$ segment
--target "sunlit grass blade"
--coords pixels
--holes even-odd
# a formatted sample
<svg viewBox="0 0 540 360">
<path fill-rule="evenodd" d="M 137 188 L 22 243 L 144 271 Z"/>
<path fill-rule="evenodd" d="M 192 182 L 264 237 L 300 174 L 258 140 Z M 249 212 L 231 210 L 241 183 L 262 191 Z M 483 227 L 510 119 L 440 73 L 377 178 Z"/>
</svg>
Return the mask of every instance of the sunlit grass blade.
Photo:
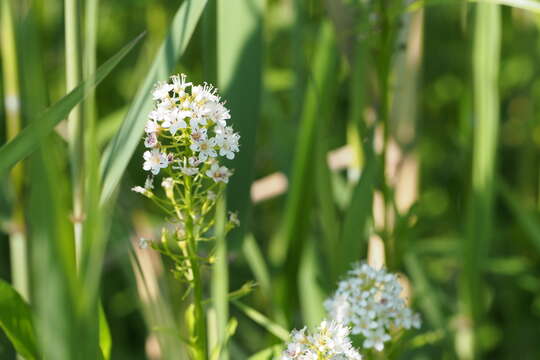
<svg viewBox="0 0 540 360">
<path fill-rule="evenodd" d="M 147 75 L 139 88 L 124 120 L 116 135 L 112 140 L 101 160 L 101 171 L 103 182 L 103 188 L 101 196 L 101 204 L 105 203 L 110 198 L 119 182 L 140 140 L 146 119 L 152 105 L 152 99 L 150 95 L 151 89 L 158 80 L 164 80 L 169 75 L 184 52 L 189 42 L 205 6 L 208 0 L 185 0 L 176 13 L 167 33 Z"/>
<path fill-rule="evenodd" d="M 271 287 L 270 272 L 260 248 L 255 238 L 252 234 L 248 234 L 243 242 L 243 250 L 244 256 L 262 292 L 267 299 L 271 299 Z"/>
<path fill-rule="evenodd" d="M 228 187 L 228 205 L 231 210 L 238 211 L 240 220 L 240 227 L 231 233 L 229 241 L 233 247 L 238 247 L 244 237 L 244 232 L 249 221 L 248 216 L 250 205 L 249 189 L 254 175 L 255 155 L 255 145 L 260 113 L 260 99 L 262 92 L 262 55 L 263 13 L 266 1 L 258 0 L 249 1 L 239 0 L 217 0 L 217 69 L 218 79 L 217 84 L 221 91 L 230 111 L 235 130 L 241 135 L 241 150 L 237 155 L 231 165 L 235 172 Z"/>
<path fill-rule="evenodd" d="M 93 77 L 87 80 L 45 111 L 37 120 L 29 125 L 15 138 L 0 148 L 0 177 L 15 164 L 29 155 L 38 147 L 40 141 L 53 131 L 54 126 L 67 116 L 73 107 L 84 99 L 86 89 L 94 87 L 98 85 L 130 51 L 140 39 L 142 34 L 125 46 L 114 56 L 101 66 Z"/>
<path fill-rule="evenodd" d="M 8 141 L 17 136 L 22 126 L 21 101 L 19 74 L 20 65 L 18 61 L 17 51 L 18 47 L 14 13 L 13 1 L 1 1 L 0 26 L 0 52 L 2 60 L 3 100 L 5 108 L 5 123 L 6 137 Z M 21 162 L 10 171 L 9 183 L 13 196 L 13 201 L 11 213 L 11 224 L 9 232 L 11 275 L 13 286 L 21 295 L 24 299 L 29 300 L 30 293 L 29 282 L 28 241 L 25 232 L 24 205 L 24 169 Z"/>
<path fill-rule="evenodd" d="M 232 300 L 231 303 L 241 310 L 245 315 L 258 324 L 267 330 L 267 331 L 283 341 L 287 341 L 289 336 L 289 332 L 281 326 L 270 319 L 263 314 L 252 308 L 236 300 Z"/>
<path fill-rule="evenodd" d="M 282 345 L 275 345 L 268 348 L 262 350 L 254 354 L 247 359 L 250 360 L 269 360 L 274 359 L 278 356 L 279 356 L 280 352 L 282 349 Z"/>
<path fill-rule="evenodd" d="M 463 269 L 461 281 L 462 299 L 464 306 L 464 312 L 471 324 L 471 328 L 461 330 L 457 337 L 470 338 L 461 342 L 469 345 L 457 350 L 462 358 L 470 358 L 479 356 L 480 348 L 478 334 L 485 311 L 485 301 L 482 269 L 484 268 L 490 246 L 490 240 L 493 233 L 493 191 L 499 120 L 498 78 L 500 51 L 500 36 L 501 18 L 499 6 L 493 4 L 479 3 L 476 7 L 474 52 L 473 52 L 474 92 L 474 107 L 475 123 L 473 147 L 472 176 L 472 193 L 469 205 L 467 236 L 463 239 Z"/>
<path fill-rule="evenodd" d="M 322 276 L 320 256 L 317 252 L 315 245 L 315 241 L 309 241 L 303 253 L 299 271 L 299 287 L 300 301 L 302 313 L 302 317 L 306 326 L 311 327 L 316 327 L 325 317 L 326 313 L 323 305 L 325 298 L 325 294 L 321 288 Z"/>
<path fill-rule="evenodd" d="M 65 192 L 68 187 L 60 170 L 61 166 L 66 160 L 63 145 L 55 141 L 47 141 L 30 159 L 31 190 L 29 215 L 31 247 L 33 270 L 33 290 L 34 308 L 36 312 L 36 329 L 44 358 L 67 360 L 80 357 L 78 346 L 76 310 L 77 306 L 76 297 L 78 285 L 76 277 L 75 252 L 68 210 L 64 200 L 70 198 Z"/>
<path fill-rule="evenodd" d="M 26 359 L 31 360 L 40 358 L 40 354 L 38 349 L 35 331 L 30 306 L 24 300 L 17 291 L 4 281 L 0 279 L 0 326 L 13 345 L 16 351 Z"/>
<path fill-rule="evenodd" d="M 215 359 L 228 359 L 229 355 L 227 349 L 227 327 L 229 312 L 229 302 L 228 298 L 229 284 L 229 279 L 226 236 L 226 202 L 225 197 L 220 199 L 216 206 L 216 248 L 215 252 L 216 260 L 212 270 L 212 280 L 211 285 L 212 291 L 213 307 L 216 313 L 216 337 L 215 342 L 220 348 L 219 354 Z"/>
</svg>

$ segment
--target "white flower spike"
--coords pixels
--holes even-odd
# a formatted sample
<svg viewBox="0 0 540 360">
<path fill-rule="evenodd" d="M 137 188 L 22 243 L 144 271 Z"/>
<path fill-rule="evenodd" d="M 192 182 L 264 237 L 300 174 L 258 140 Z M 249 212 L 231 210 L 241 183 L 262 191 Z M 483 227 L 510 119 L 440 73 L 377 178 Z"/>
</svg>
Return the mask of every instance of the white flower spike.
<svg viewBox="0 0 540 360">
<path fill-rule="evenodd" d="M 339 282 L 337 290 L 333 296 L 325 302 L 325 306 L 332 319 L 351 326 L 351 334 L 356 335 L 361 335 L 364 340 L 363 344 L 364 348 L 372 348 L 381 352 L 384 348 L 384 343 L 390 340 L 390 329 L 395 328 L 400 329 L 419 328 L 421 323 L 419 316 L 406 306 L 405 302 L 400 296 L 402 289 L 398 282 L 397 275 L 389 273 L 385 269 L 377 270 L 366 264 L 359 264 L 349 271 L 348 278 Z"/>
</svg>

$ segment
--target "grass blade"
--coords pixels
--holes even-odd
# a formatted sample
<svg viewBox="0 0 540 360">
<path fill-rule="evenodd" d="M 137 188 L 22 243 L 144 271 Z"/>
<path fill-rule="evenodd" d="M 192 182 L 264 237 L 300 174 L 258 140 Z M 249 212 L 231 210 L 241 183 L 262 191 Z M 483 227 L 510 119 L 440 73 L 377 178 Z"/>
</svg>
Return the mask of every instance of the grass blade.
<svg viewBox="0 0 540 360">
<path fill-rule="evenodd" d="M 119 182 L 140 140 L 146 119 L 152 105 L 152 100 L 150 94 L 152 88 L 157 81 L 166 78 L 173 69 L 185 50 L 208 0 L 187 0 L 182 3 L 175 16 L 147 75 L 137 93 L 119 130 L 107 148 L 101 162 L 101 171 L 103 182 L 103 187 L 101 197 L 101 204 L 105 203 L 110 198 Z"/>
<path fill-rule="evenodd" d="M 470 200 L 468 218 L 468 232 L 463 243 L 463 255 L 462 292 L 465 314 L 473 326 L 460 332 L 459 336 L 471 338 L 466 342 L 471 345 L 458 350 L 462 358 L 471 358 L 479 355 L 478 332 L 484 314 L 484 294 L 482 280 L 482 272 L 487 256 L 491 236 L 493 229 L 493 194 L 496 151 L 499 121 L 498 74 L 500 51 L 500 34 L 501 18 L 499 6 L 480 2 L 477 6 L 474 49 L 473 53 L 475 126 L 473 150 L 472 179 L 472 196 Z"/>
<path fill-rule="evenodd" d="M 338 274 L 344 274 L 349 268 L 351 263 L 357 261 L 365 256 L 366 252 L 368 235 L 367 230 L 368 223 L 371 218 L 373 198 L 373 191 L 376 178 L 377 166 L 373 152 L 366 153 L 366 163 L 359 181 L 355 187 L 349 207 L 346 212 L 343 227 L 340 246 L 337 247 L 341 252 L 340 260 L 338 264 Z"/>
<path fill-rule="evenodd" d="M 235 169 L 235 175 L 228 186 L 228 202 L 229 208 L 239 213 L 240 227 L 231 233 L 229 242 L 237 249 L 244 238 L 245 229 L 249 221 L 247 217 L 251 204 L 248 189 L 253 179 L 255 160 L 255 143 L 260 114 L 260 99 L 262 91 L 262 40 L 263 14 L 265 1 L 259 0 L 248 1 L 240 0 L 218 0 L 217 15 L 217 61 L 218 84 L 230 110 L 235 129 L 241 136 L 241 150 L 230 166 Z"/>
<path fill-rule="evenodd" d="M 230 301 L 238 308 L 248 317 L 256 323 L 260 325 L 267 330 L 267 331 L 283 341 L 287 341 L 289 337 L 289 332 L 281 326 L 274 322 L 264 315 L 256 310 L 236 300 Z"/>
<path fill-rule="evenodd" d="M 38 147 L 41 140 L 52 132 L 56 124 L 66 117 L 74 106 L 81 102 L 85 96 L 85 91 L 98 85 L 130 51 L 140 39 L 142 34 L 125 46 L 120 51 L 101 66 L 93 77 L 80 85 L 48 109 L 35 121 L 28 126 L 14 139 L 0 148 L 0 176 L 4 174 L 15 164 L 29 155 Z"/>
<path fill-rule="evenodd" d="M 215 252 L 216 260 L 212 268 L 212 279 L 211 283 L 213 304 L 216 314 L 216 335 L 215 344 L 223 346 L 219 352 L 218 359 L 228 359 L 229 356 L 226 345 L 227 333 L 227 326 L 229 314 L 229 302 L 228 298 L 229 284 L 228 261 L 227 257 L 226 224 L 226 202 L 225 196 L 218 201 L 216 208 L 216 248 Z"/>
<path fill-rule="evenodd" d="M 36 359 L 40 358 L 37 344 L 36 335 L 33 323 L 31 311 L 29 306 L 14 288 L 4 281 L 0 279 L 0 326 L 3 330 L 13 345 L 16 351 L 27 359 Z"/>
<path fill-rule="evenodd" d="M 335 81 L 334 77 L 337 60 L 333 30 L 330 24 L 325 22 L 322 26 L 312 71 L 312 78 L 308 85 L 298 139 L 293 168 L 293 174 L 288 197 L 281 231 L 272 241 L 270 249 L 270 257 L 273 263 L 279 265 L 284 261 L 293 240 L 300 241 L 298 234 L 300 224 L 304 223 L 307 217 L 305 213 L 306 199 L 309 195 L 307 186 L 312 167 L 312 160 L 320 109 L 320 100 L 323 90 L 331 81 Z"/>
<path fill-rule="evenodd" d="M 260 248 L 257 243 L 256 239 L 252 234 L 248 234 L 245 239 L 243 243 L 243 250 L 244 256 L 248 264 L 254 275 L 257 282 L 260 287 L 262 292 L 268 300 L 271 296 L 271 291 L 270 272 L 268 268 Z"/>
</svg>

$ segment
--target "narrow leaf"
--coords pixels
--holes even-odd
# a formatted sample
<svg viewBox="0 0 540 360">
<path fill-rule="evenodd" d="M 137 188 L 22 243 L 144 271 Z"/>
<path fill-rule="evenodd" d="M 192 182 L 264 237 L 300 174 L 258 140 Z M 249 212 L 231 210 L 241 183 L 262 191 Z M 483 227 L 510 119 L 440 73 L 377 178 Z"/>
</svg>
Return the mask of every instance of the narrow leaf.
<svg viewBox="0 0 540 360">
<path fill-rule="evenodd" d="M 3 330 L 13 345 L 16 351 L 27 359 L 39 359 L 39 354 L 37 344 L 35 331 L 30 307 L 11 285 L 0 279 L 0 326 Z"/>
<path fill-rule="evenodd" d="M 94 76 L 81 84 L 48 109 L 35 121 L 28 126 L 16 137 L 11 141 L 0 148 L 0 176 L 4 174 L 15 164 L 29 155 L 38 147 L 40 140 L 47 136 L 62 119 L 66 118 L 70 111 L 79 103 L 84 99 L 87 94 L 87 90 L 96 87 L 134 47 L 143 35 L 141 34 L 124 47 L 115 55 L 100 67 Z"/>
<path fill-rule="evenodd" d="M 254 309 L 238 301 L 234 300 L 233 299 L 232 303 L 238 308 L 248 317 L 255 322 L 260 325 L 272 334 L 283 341 L 287 341 L 289 337 L 289 332 L 285 329 L 261 313 Z"/>
</svg>

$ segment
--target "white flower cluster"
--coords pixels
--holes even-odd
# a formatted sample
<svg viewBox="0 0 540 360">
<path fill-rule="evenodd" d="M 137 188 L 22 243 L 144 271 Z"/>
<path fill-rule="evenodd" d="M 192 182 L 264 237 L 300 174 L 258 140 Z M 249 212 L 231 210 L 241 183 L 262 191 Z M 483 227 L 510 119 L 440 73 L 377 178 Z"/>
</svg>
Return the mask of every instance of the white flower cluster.
<svg viewBox="0 0 540 360">
<path fill-rule="evenodd" d="M 420 316 L 406 306 L 405 302 L 400 296 L 402 289 L 395 274 L 388 273 L 385 269 L 377 270 L 366 264 L 359 264 L 349 271 L 349 277 L 339 282 L 337 292 L 329 299 L 324 304 L 332 319 L 351 326 L 351 334 L 356 335 L 360 334 L 364 337 L 363 348 L 373 348 L 379 351 L 383 350 L 385 342 L 391 338 L 389 333 L 391 329 L 402 329 L 419 328 L 421 324 Z"/>
<path fill-rule="evenodd" d="M 143 169 L 157 175 L 161 169 L 171 167 L 188 176 L 203 174 L 217 182 L 227 183 L 232 172 L 224 166 L 220 166 L 217 160 L 219 156 L 233 159 L 239 150 L 239 141 L 240 137 L 227 122 L 230 118 L 230 112 L 224 105 L 217 93 L 217 89 L 208 84 L 196 85 L 186 81 L 186 74 L 170 76 L 170 82 L 161 82 L 156 85 L 152 93 L 155 104 L 154 110 L 150 112 L 145 128 L 146 137 L 144 143 L 149 150 L 145 151 L 143 155 L 144 160 Z"/>
<path fill-rule="evenodd" d="M 321 359 L 328 360 L 362 360 L 361 355 L 353 347 L 349 338 L 350 329 L 335 321 L 329 321 L 323 320 L 314 334 L 309 334 L 306 328 L 299 330 L 293 330 L 290 341 L 282 354 L 281 360 L 317 360 Z"/>
</svg>

